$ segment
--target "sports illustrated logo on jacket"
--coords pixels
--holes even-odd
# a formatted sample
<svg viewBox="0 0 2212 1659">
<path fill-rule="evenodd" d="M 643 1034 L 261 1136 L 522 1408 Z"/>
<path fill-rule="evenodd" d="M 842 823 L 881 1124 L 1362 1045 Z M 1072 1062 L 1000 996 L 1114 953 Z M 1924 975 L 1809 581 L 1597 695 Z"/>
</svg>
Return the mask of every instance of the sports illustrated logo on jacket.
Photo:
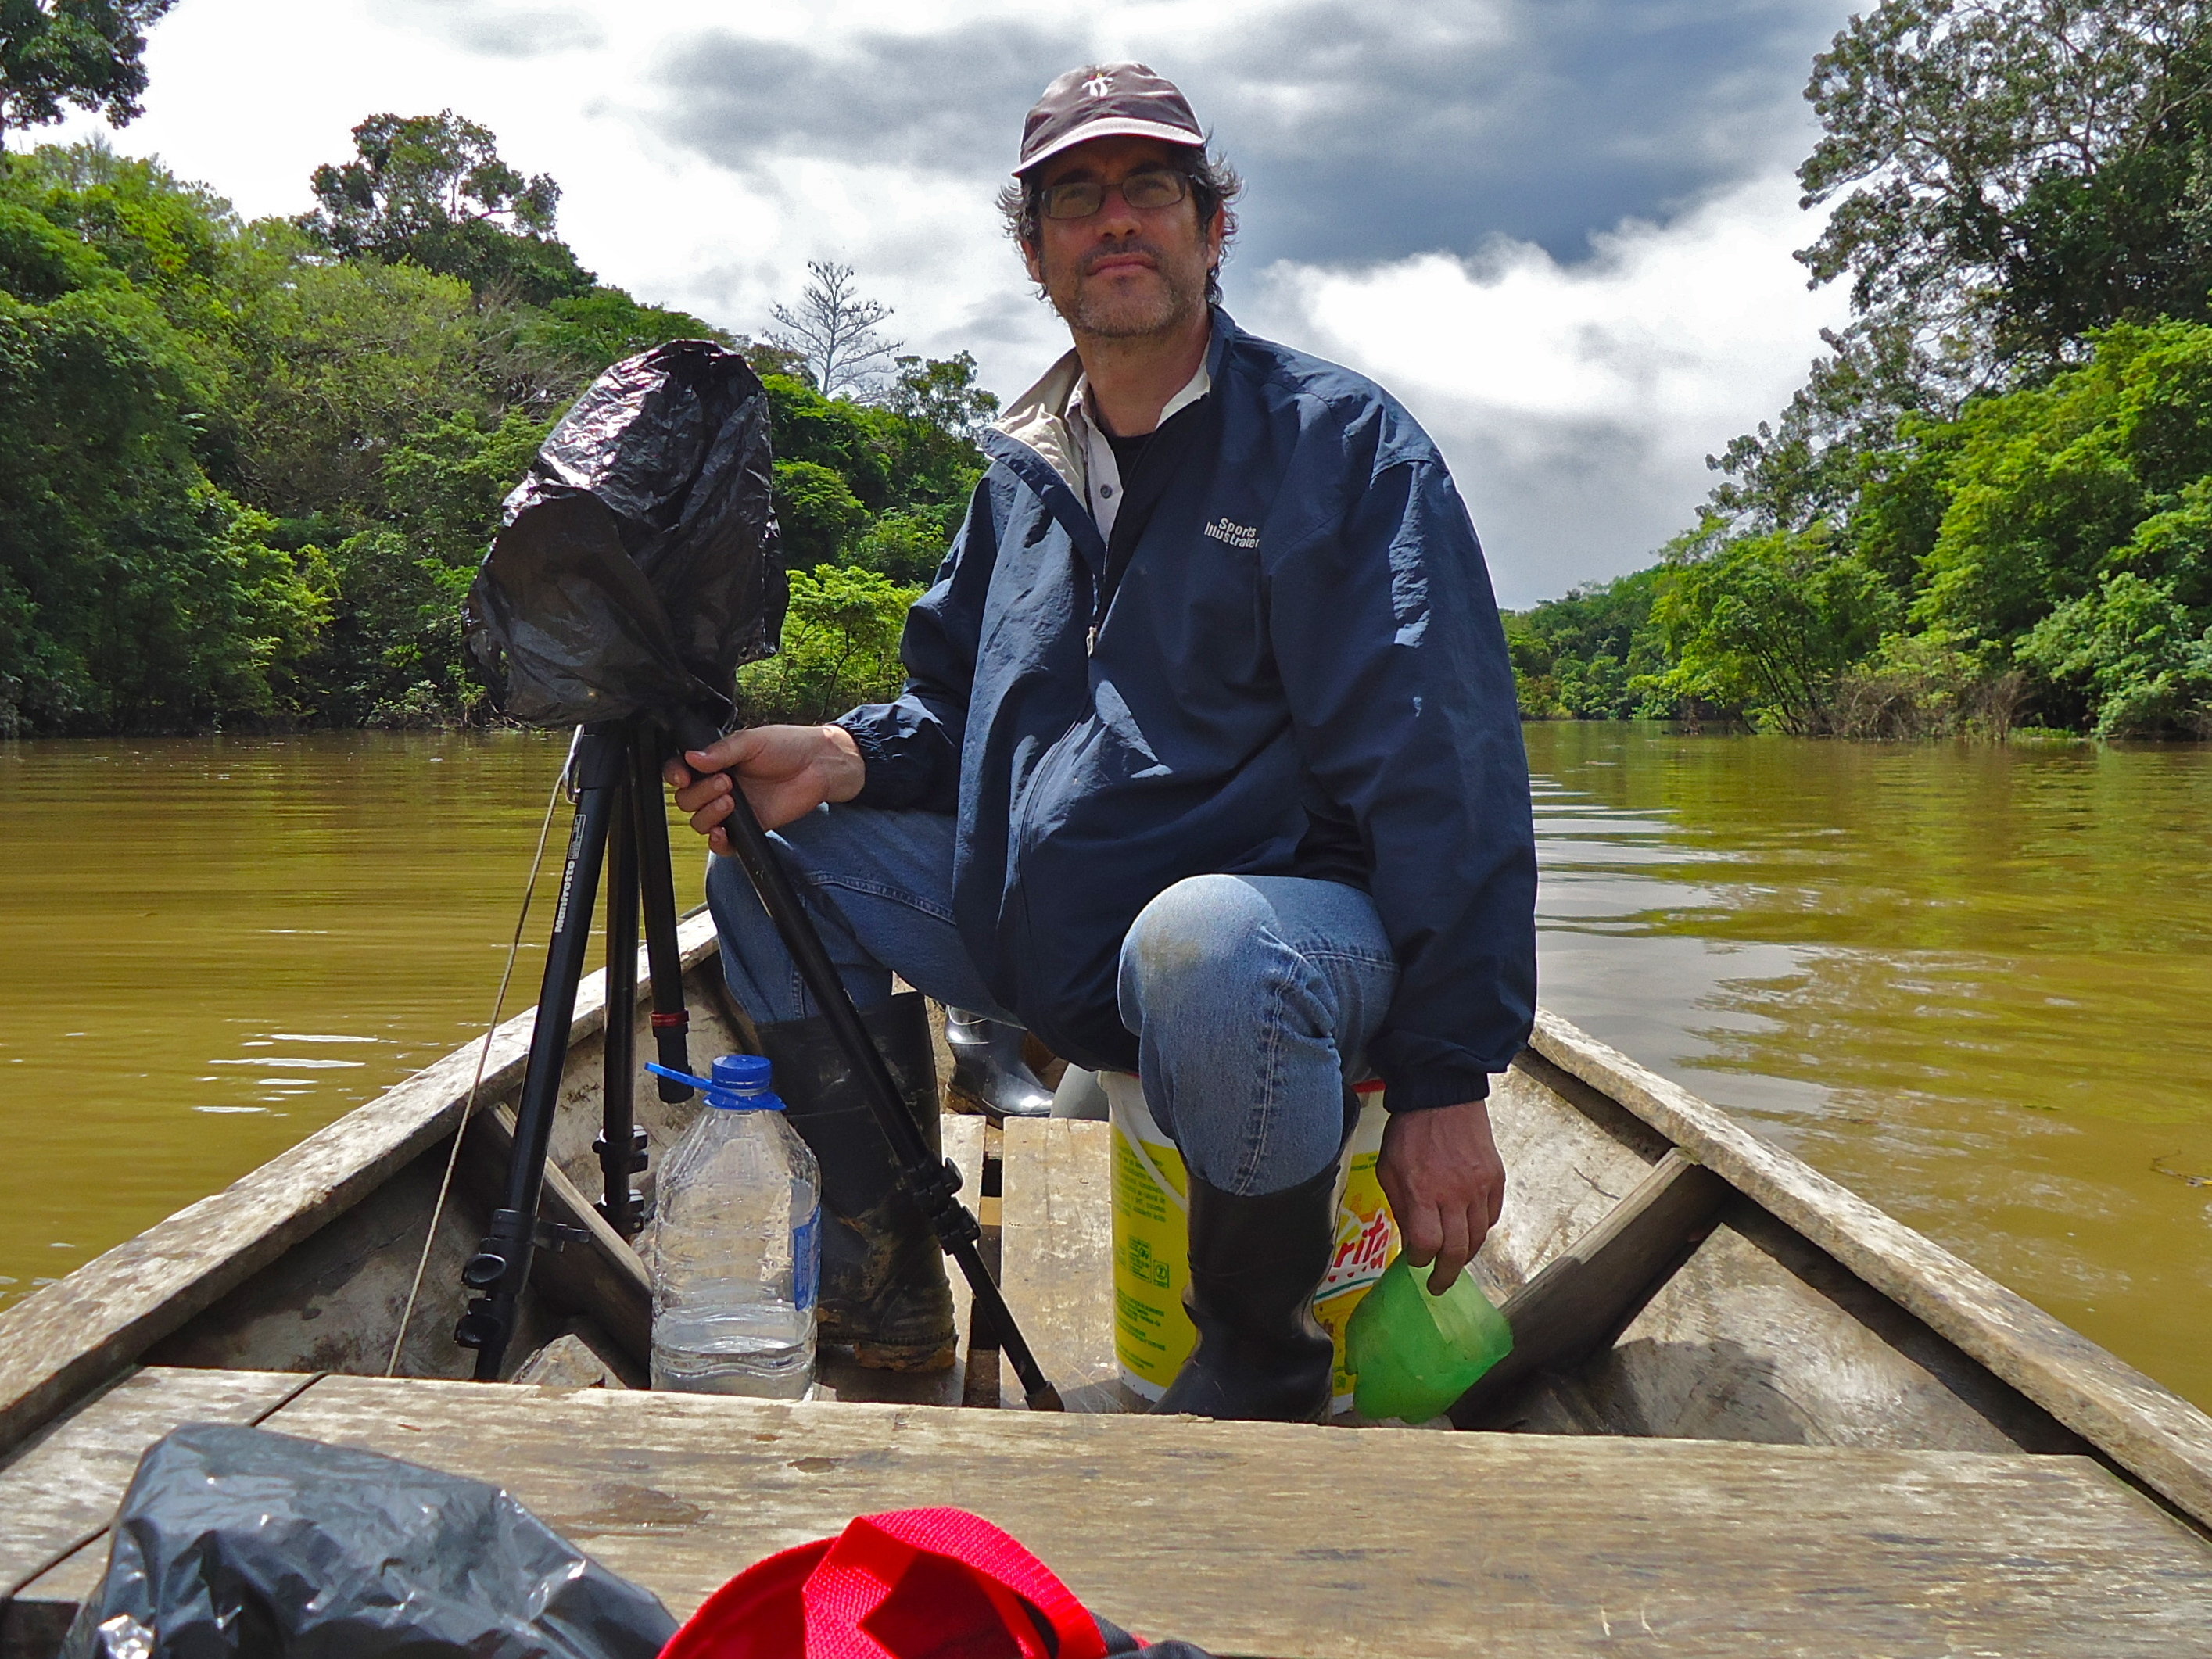
<svg viewBox="0 0 2212 1659">
<path fill-rule="evenodd" d="M 1256 527 L 1238 526 L 1224 517 L 1205 526 L 1203 533 L 1238 549 L 1255 549 L 1259 544 Z"/>
</svg>

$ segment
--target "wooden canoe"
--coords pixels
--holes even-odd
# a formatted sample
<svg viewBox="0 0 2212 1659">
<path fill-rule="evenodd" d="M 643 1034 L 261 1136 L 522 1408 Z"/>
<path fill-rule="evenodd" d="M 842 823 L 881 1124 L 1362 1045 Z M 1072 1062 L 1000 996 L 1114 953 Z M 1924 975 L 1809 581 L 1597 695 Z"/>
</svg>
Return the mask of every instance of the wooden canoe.
<svg viewBox="0 0 2212 1659">
<path fill-rule="evenodd" d="M 143 1447 L 184 1420 L 233 1420 L 366 1446 L 496 1481 L 682 1614 L 747 1562 L 872 1510 L 958 1502 L 1014 1529 L 1107 1617 L 1231 1654 L 1893 1653 L 2212 1654 L 2212 1419 L 1947 1252 L 1692 1095 L 1547 1013 L 1492 1102 L 1511 1193 L 1477 1269 L 1515 1324 L 1516 1352 L 1452 1414 L 1460 1432 L 1233 1425 L 1135 1416 L 1113 1375 L 1107 1127 L 1089 1122 L 945 1121 L 1010 1301 L 1072 1412 L 1056 1418 L 1024 1413 L 986 1334 L 966 1331 L 952 1371 L 907 1378 L 825 1364 L 822 1401 L 788 1405 L 643 1392 L 648 1314 L 642 1267 L 592 1210 L 605 1002 L 598 975 L 580 993 L 545 1212 L 589 1237 L 539 1261 L 513 1361 L 521 1387 L 464 1383 L 472 1356 L 452 1344 L 461 1261 L 481 1235 L 504 1158 L 532 1016 L 499 1028 L 395 1378 L 382 1375 L 483 1045 L 462 1048 L 254 1171 L 0 1314 L 0 1656 L 47 1654 L 105 1564 L 105 1526 Z M 704 915 L 683 924 L 696 1057 L 744 1047 Z M 658 1157 L 690 1120 L 640 1087 L 637 1108 Z"/>
</svg>

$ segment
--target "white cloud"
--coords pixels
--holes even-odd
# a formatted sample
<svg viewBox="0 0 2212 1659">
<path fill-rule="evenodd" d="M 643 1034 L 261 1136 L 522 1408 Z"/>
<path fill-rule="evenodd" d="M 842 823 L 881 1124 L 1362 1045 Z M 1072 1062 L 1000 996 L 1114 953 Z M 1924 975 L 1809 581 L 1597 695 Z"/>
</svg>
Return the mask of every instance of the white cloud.
<svg viewBox="0 0 2212 1659">
<path fill-rule="evenodd" d="M 304 211 L 313 167 L 350 154 L 349 129 L 370 112 L 456 110 L 492 128 L 512 163 L 562 184 L 561 232 L 603 278 L 736 331 L 759 331 L 818 257 L 855 264 L 866 290 L 897 307 L 891 331 L 930 356 L 972 349 L 994 390 L 1018 392 L 1066 343 L 1030 291 L 990 207 L 1028 95 L 1081 40 L 1096 53 L 1147 56 L 1184 79 L 1255 183 L 1246 209 L 1248 258 L 1226 273 L 1231 305 L 1244 324 L 1374 373 L 1437 434 L 1474 507 L 1506 602 L 1518 605 L 1635 565 L 1687 520 L 1708 483 L 1701 458 L 1781 405 L 1812 356 L 1835 299 L 1807 295 L 1789 252 L 1813 234 L 1776 160 L 1802 152 L 1804 117 L 1793 95 L 1807 38 L 1828 27 L 1838 0 L 1612 0 L 1568 9 L 1547 0 L 1436 0 L 1421 39 L 1348 0 L 1145 0 L 1048 20 L 1004 0 L 758 0 L 741 11 L 691 0 L 190 0 L 153 32 L 146 117 L 110 141 L 216 186 L 249 216 Z M 1665 220 L 1605 231 L 1575 260 L 1579 235 L 1632 210 Z M 1520 225 L 1569 262 L 1527 240 L 1474 241 L 1498 225 Z M 88 118 L 38 138 L 106 131 Z M 915 88 L 860 84 L 904 75 Z"/>
<path fill-rule="evenodd" d="M 1473 258 L 1436 252 L 1361 270 L 1279 263 L 1260 273 L 1251 325 L 1373 375 L 1392 389 L 1440 442 L 1475 514 L 1504 603 L 1517 605 L 1644 564 L 1657 544 L 1689 523 L 1712 480 L 1704 458 L 1783 406 L 1820 349 L 1819 330 L 1841 319 L 1840 295 L 1808 292 L 1791 252 L 1815 234 L 1787 173 L 1741 184 L 1664 227 L 1632 222 L 1594 239 L 1590 260 L 1565 266 L 1529 243 L 1499 242 Z"/>
<path fill-rule="evenodd" d="M 650 301 L 692 310 L 720 325 L 750 333 L 767 327 L 770 305 L 796 295 L 810 258 L 842 258 L 860 267 L 867 289 L 898 307 L 892 331 L 933 354 L 973 348 L 997 385 L 1018 391 L 1050 342 L 1048 316 L 1027 304 L 1018 266 L 999 234 L 988 171 L 966 179 L 902 167 L 798 156 L 743 168 L 723 166 L 667 137 L 655 113 L 665 53 L 722 15 L 720 8 L 664 0 L 533 7 L 445 1 L 194 0 L 155 29 L 148 52 L 151 84 L 145 117 L 117 133 L 88 116 L 31 135 L 35 141 L 100 135 L 126 154 L 156 155 L 182 176 L 207 181 L 250 216 L 297 214 L 313 206 L 307 181 L 316 165 L 351 154 L 350 128 L 372 112 L 426 112 L 450 106 L 492 129 L 504 156 L 526 173 L 550 173 L 562 186 L 560 228 L 586 266 Z M 760 7 L 747 25 L 765 33 L 798 33 L 803 7 Z M 882 8 L 854 7 L 846 22 L 880 27 Z"/>
</svg>

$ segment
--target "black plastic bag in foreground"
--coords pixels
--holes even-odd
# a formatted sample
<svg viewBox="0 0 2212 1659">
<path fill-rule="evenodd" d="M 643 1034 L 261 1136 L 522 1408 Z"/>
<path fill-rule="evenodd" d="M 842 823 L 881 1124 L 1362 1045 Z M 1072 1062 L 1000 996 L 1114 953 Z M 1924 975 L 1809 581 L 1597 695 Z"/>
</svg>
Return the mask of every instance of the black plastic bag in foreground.
<svg viewBox="0 0 2212 1659">
<path fill-rule="evenodd" d="M 787 597 L 772 508 L 769 398 L 743 357 L 706 342 L 680 340 L 614 364 L 587 389 L 547 438 L 524 481 L 506 500 L 503 527 L 481 566 L 465 611 L 469 652 L 510 718 L 556 726 L 687 708 L 726 715 L 738 666 L 775 652 Z"/>
<path fill-rule="evenodd" d="M 384 1456 L 234 1425 L 186 1425 L 152 1446 L 143 1457 L 115 1521 L 107 1568 L 98 1590 L 82 1607 L 63 1648 L 64 1659 L 653 1659 L 678 1625 L 653 1595 L 601 1568 L 497 1488 Z"/>
</svg>

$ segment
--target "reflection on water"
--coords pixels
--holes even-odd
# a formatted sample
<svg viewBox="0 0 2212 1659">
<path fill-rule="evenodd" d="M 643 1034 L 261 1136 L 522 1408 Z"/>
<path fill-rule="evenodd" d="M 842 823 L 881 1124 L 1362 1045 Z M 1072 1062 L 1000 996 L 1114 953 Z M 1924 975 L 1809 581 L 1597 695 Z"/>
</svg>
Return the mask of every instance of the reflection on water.
<svg viewBox="0 0 2212 1659">
<path fill-rule="evenodd" d="M 2212 752 L 2203 746 L 1895 746 L 1680 734 L 1646 726 L 1547 725 L 1528 727 L 1542 856 L 1542 998 L 1548 1006 L 1719 1103 L 2193 1399 L 2212 1405 Z"/>
<path fill-rule="evenodd" d="M 2212 1404 L 2212 749 L 1888 747 L 1667 733 L 1658 728 L 1547 724 L 1527 730 L 1540 794 L 1545 1001 L 1599 1036 L 1717 1101 L 2183 1392 Z M 18 1296 L 231 1180 L 483 1029 L 562 744 L 558 738 L 352 736 L 0 744 L 0 1120 L 11 1152 L 0 1173 L 0 1301 Z M 550 906 L 534 911 L 509 1010 L 533 1000 Z M 679 902 L 698 898 L 697 841 L 679 830 Z M 540 896 L 557 872 L 557 831 Z"/>
<path fill-rule="evenodd" d="M 10 1155 L 0 1166 L 0 1306 L 232 1180 L 480 1031 L 489 1012 L 544 809 L 565 753 L 565 737 L 332 734 L 299 738 L 0 744 L 0 1120 Z M 507 1008 L 510 1014 L 534 1000 L 566 820 L 563 805 Z M 678 902 L 696 902 L 702 862 L 688 830 L 679 836 Z"/>
</svg>

